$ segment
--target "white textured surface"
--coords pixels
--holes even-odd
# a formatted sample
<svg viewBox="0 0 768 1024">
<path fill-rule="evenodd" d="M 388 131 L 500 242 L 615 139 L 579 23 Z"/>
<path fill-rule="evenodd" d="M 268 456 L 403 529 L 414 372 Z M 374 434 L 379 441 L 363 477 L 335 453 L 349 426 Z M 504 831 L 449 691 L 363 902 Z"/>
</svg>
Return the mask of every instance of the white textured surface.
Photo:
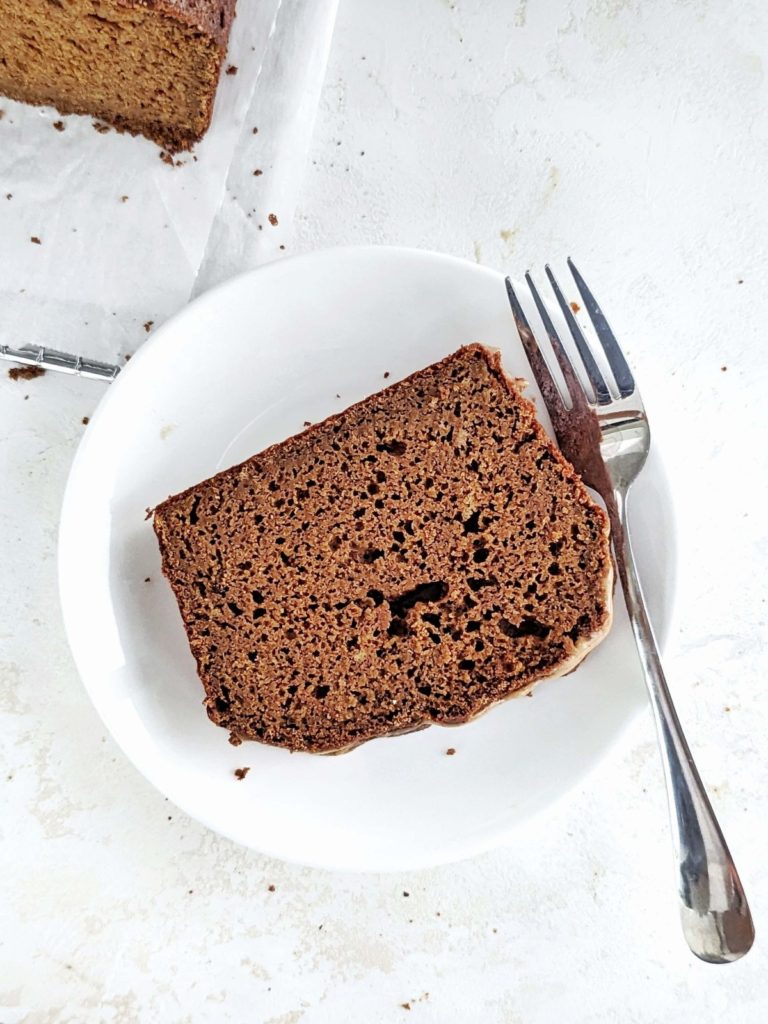
<svg viewBox="0 0 768 1024">
<path fill-rule="evenodd" d="M 678 622 L 665 658 L 680 712 L 747 885 L 758 927 L 758 945 L 742 963 L 717 969 L 697 963 L 686 951 L 677 926 L 663 791 L 650 721 L 641 722 L 624 747 L 568 803 L 505 849 L 463 864 L 408 876 L 335 876 L 274 863 L 232 846 L 181 816 L 143 781 L 106 738 L 73 670 L 59 624 L 54 555 L 59 503 L 71 456 L 101 386 L 49 376 L 26 384 L 0 380 L 0 471 L 4 549 L 0 562 L 3 804 L 0 922 L 0 1020 L 41 1022 L 182 1022 L 469 1021 L 536 1024 L 763 1022 L 768 1014 L 768 966 L 761 938 L 768 919 L 765 654 L 767 364 L 766 355 L 768 97 L 763 63 L 768 17 L 758 0 L 683 3 L 397 0 L 345 0 L 340 15 L 291 251 L 341 242 L 386 241 L 442 249 L 516 271 L 572 252 L 604 301 L 637 370 L 675 488 L 681 543 Z M 14 254 L 7 237 L 0 236 L 3 266 Z"/>
</svg>

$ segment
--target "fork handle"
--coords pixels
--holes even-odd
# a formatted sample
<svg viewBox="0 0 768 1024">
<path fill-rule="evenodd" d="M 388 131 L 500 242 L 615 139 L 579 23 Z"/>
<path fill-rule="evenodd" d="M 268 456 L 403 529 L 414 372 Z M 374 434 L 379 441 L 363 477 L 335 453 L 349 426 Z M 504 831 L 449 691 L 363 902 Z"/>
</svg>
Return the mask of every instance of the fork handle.
<svg viewBox="0 0 768 1024">
<path fill-rule="evenodd" d="M 711 963 L 726 963 L 737 959 L 749 950 L 754 940 L 754 928 L 746 897 L 732 858 L 692 757 L 669 692 L 635 564 L 627 522 L 627 488 L 616 488 L 613 493 L 615 504 L 612 517 L 615 553 L 627 607 L 651 702 L 662 756 L 668 795 L 673 838 L 678 865 L 682 927 L 690 949 L 701 959 Z"/>
</svg>

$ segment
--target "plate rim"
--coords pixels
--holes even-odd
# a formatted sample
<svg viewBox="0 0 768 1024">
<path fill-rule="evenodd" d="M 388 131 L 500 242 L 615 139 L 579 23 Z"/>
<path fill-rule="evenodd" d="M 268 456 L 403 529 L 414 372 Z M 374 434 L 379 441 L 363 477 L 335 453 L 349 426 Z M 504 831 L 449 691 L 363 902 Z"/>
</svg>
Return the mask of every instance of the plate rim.
<svg viewBox="0 0 768 1024">
<path fill-rule="evenodd" d="M 332 861 L 324 856 L 305 859 L 288 854 L 262 836 L 258 847 L 197 808 L 192 809 L 163 776 L 162 770 L 149 759 L 137 760 L 109 718 L 109 706 L 99 693 L 99 683 L 85 671 L 74 638 L 72 603 L 69 596 L 71 584 L 66 563 L 66 539 L 72 517 L 77 515 L 73 500 L 81 465 L 87 457 L 103 412 L 116 392 L 120 392 L 151 353 L 158 351 L 181 317 L 211 303 L 253 277 L 276 272 L 287 264 L 296 265 L 352 255 L 383 253 L 396 257 L 451 264 L 503 283 L 506 273 L 460 256 L 417 247 L 367 244 L 327 247 L 280 258 L 229 277 L 186 303 L 153 331 L 101 397 L 71 463 L 61 504 L 57 543 L 57 589 L 67 643 L 80 680 L 105 729 L 130 763 L 154 788 L 188 816 L 210 830 L 247 849 L 292 864 L 324 870 L 360 873 L 414 871 L 454 863 L 503 847 L 530 825 L 554 814 L 577 796 L 595 773 L 618 752 L 629 732 L 635 727 L 641 715 L 648 716 L 648 701 L 637 701 L 628 710 L 624 721 L 595 757 L 560 793 L 522 817 L 477 838 L 467 837 L 441 854 L 413 853 L 400 862 L 390 857 L 379 863 L 370 858 L 364 866 L 337 858 Z M 679 562 L 678 529 L 669 477 L 658 449 L 654 446 L 655 467 L 668 500 L 665 509 L 671 535 L 669 564 L 665 566 L 666 621 L 660 622 L 657 635 L 662 653 L 674 626 Z M 624 601 L 617 584 L 616 600 Z"/>
</svg>

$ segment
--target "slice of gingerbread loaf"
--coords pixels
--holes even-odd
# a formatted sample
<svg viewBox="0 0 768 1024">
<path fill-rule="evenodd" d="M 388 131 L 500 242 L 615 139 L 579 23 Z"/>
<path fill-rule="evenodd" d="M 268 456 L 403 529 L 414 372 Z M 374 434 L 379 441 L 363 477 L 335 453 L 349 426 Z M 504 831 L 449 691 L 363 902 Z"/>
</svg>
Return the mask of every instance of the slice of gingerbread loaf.
<svg viewBox="0 0 768 1024">
<path fill-rule="evenodd" d="M 187 149 L 203 135 L 209 124 L 221 68 L 226 51 L 236 0 L 1 0 L 0 5 L 0 95 L 31 103 L 55 106 L 62 113 L 89 114 L 124 131 L 143 134 L 171 151 Z"/>
<path fill-rule="evenodd" d="M 299 751 L 336 752 L 378 736 L 412 730 L 427 725 L 464 723 L 497 702 L 526 691 L 538 680 L 570 672 L 605 635 L 611 622 L 612 572 L 607 518 L 535 418 L 534 405 L 522 395 L 523 382 L 505 376 L 497 353 L 473 344 L 331 418 L 161 503 L 153 515 L 164 571 L 174 591 L 203 686 L 208 715 L 237 739 L 253 739 Z"/>
</svg>

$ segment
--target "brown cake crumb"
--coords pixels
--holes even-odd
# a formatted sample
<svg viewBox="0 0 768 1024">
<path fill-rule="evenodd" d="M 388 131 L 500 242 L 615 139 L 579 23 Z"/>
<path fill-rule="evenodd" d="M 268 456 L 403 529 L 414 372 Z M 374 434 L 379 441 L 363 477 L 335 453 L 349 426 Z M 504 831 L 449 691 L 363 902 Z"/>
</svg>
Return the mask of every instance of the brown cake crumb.
<svg viewBox="0 0 768 1024">
<path fill-rule="evenodd" d="M 94 130 L 100 134 L 105 134 L 110 131 L 110 126 L 104 122 L 98 121 L 92 122 L 92 126 Z"/>
<path fill-rule="evenodd" d="M 402 897 L 409 897 L 409 895 L 410 895 L 408 891 L 403 891 L 402 895 L 404 896 Z"/>
<path fill-rule="evenodd" d="M 456 751 L 456 749 L 452 747 L 448 747 L 445 753 L 446 753 L 447 756 L 451 756 L 455 755 Z"/>
<path fill-rule="evenodd" d="M 143 326 L 145 331 L 145 332 L 149 333 L 155 321 L 151 320 L 146 321 Z"/>
<path fill-rule="evenodd" d="M 244 767 L 241 767 L 234 770 L 234 776 L 239 780 L 243 780 L 251 769 L 249 765 Z"/>
<path fill-rule="evenodd" d="M 522 384 L 505 377 L 497 354 L 476 345 L 468 347 L 331 418 L 160 504 L 153 517 L 165 573 L 174 590 L 203 685 L 208 715 L 235 738 L 254 739 L 295 750 L 326 752 L 341 750 L 376 736 L 468 720 L 497 702 L 525 692 L 540 679 L 569 672 L 606 633 L 610 622 L 612 578 L 607 519 L 537 421 L 533 404 L 522 395 Z"/>
<path fill-rule="evenodd" d="M 405 1003 L 401 1003 L 401 1007 L 406 1010 L 410 1011 L 411 1010 L 411 1006 L 409 1002 L 403 1002 Z"/>
<path fill-rule="evenodd" d="M 231 76 L 235 76 L 238 72 L 238 67 L 234 65 L 229 65 L 226 69 L 226 75 Z"/>
<path fill-rule="evenodd" d="M 569 304 L 571 309 L 574 314 L 578 314 L 581 310 L 580 304 L 572 300 Z"/>
<path fill-rule="evenodd" d="M 52 126 L 56 131 L 61 132 L 65 131 L 65 126 L 63 121 L 59 120 L 52 122 Z"/>
<path fill-rule="evenodd" d="M 388 379 L 390 377 L 390 373 L 389 371 L 385 371 L 383 375 L 384 379 Z"/>
<path fill-rule="evenodd" d="M 269 892 L 275 892 L 276 888 L 274 884 L 270 884 L 267 888 Z"/>
<path fill-rule="evenodd" d="M 45 375 L 46 370 L 39 366 L 29 365 L 14 367 L 8 370 L 8 376 L 11 380 L 16 381 L 23 380 L 28 381 Z"/>
<path fill-rule="evenodd" d="M 253 127 L 252 132 L 255 136 L 256 133 L 257 135 L 259 131 L 258 127 Z"/>
<path fill-rule="evenodd" d="M 88 425 L 91 419 L 87 416 L 83 416 L 81 421 L 83 425 Z"/>
<path fill-rule="evenodd" d="M 278 226 L 278 218 L 274 213 L 270 213 L 268 216 L 269 223 L 273 226 Z"/>
<path fill-rule="evenodd" d="M 122 203 L 126 203 L 129 199 L 129 195 L 123 195 L 119 198 Z"/>
<path fill-rule="evenodd" d="M 42 243 L 40 237 L 36 236 L 31 236 L 30 240 L 32 244 L 41 245 Z"/>
<path fill-rule="evenodd" d="M 258 168 L 253 171 L 253 175 L 256 176 L 260 176 L 263 174 L 263 170 Z"/>
<path fill-rule="evenodd" d="M 147 583 L 151 582 L 151 577 L 147 576 L 149 577 L 144 578 L 144 582 Z"/>
<path fill-rule="evenodd" d="M 161 151 L 159 155 L 161 160 L 166 164 L 172 167 L 174 166 L 174 158 L 169 152 L 165 151 Z"/>
<path fill-rule="evenodd" d="M 721 371 L 722 372 L 726 372 L 728 368 L 726 365 L 724 365 L 720 367 Z"/>
</svg>

